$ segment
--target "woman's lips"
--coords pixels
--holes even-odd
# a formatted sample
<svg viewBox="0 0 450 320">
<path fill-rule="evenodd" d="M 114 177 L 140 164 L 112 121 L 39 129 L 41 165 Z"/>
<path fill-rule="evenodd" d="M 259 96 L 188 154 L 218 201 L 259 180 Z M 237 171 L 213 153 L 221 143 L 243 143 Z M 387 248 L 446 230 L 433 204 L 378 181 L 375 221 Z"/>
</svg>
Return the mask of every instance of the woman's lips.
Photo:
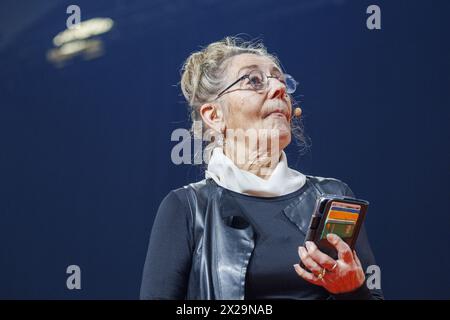
<svg viewBox="0 0 450 320">
<path fill-rule="evenodd" d="M 281 117 L 285 117 L 287 120 L 287 117 L 285 113 L 281 111 L 277 110 L 276 110 L 274 111 L 273 111 L 268 114 L 267 115 L 266 117 L 272 116 Z"/>
</svg>

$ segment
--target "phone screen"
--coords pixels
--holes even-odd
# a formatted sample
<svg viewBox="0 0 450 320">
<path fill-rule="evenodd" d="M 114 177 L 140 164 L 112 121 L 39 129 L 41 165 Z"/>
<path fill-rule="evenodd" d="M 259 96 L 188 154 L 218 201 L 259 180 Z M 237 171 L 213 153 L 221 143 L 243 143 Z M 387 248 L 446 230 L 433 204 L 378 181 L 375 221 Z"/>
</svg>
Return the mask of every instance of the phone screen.
<svg viewBox="0 0 450 320">
<path fill-rule="evenodd" d="M 359 217 L 361 212 L 361 205 L 348 203 L 337 201 L 332 201 L 327 214 L 322 233 L 320 239 L 326 239 L 327 233 L 333 233 L 337 235 L 343 239 L 351 238 L 354 232 Z"/>
</svg>

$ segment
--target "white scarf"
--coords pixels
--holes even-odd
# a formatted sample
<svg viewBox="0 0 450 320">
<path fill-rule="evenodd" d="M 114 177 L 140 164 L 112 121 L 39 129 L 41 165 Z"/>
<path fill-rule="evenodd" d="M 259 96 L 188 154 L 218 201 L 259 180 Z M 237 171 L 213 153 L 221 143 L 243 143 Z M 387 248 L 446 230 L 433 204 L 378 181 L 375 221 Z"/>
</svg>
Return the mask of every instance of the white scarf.
<svg viewBox="0 0 450 320">
<path fill-rule="evenodd" d="M 222 148 L 215 148 L 209 161 L 207 169 L 205 173 L 205 178 L 211 178 L 219 185 L 227 189 L 240 193 L 254 196 L 267 197 L 272 197 L 279 196 L 291 193 L 301 188 L 306 183 L 306 175 L 288 167 L 287 158 L 283 150 L 279 162 L 267 180 L 263 179 L 248 171 L 238 168 L 231 159 L 224 154 Z"/>
</svg>

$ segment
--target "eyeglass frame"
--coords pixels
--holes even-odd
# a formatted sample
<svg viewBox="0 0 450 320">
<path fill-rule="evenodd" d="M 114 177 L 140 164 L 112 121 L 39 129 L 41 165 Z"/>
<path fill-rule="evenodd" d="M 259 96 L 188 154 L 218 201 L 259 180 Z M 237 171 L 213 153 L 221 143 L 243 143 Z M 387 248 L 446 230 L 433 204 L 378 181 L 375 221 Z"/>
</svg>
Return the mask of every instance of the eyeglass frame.
<svg viewBox="0 0 450 320">
<path fill-rule="evenodd" d="M 217 95 L 215 99 L 217 99 L 221 97 L 224 93 L 236 84 L 243 80 L 250 77 L 248 76 L 254 71 L 258 71 L 266 77 L 266 83 L 268 83 L 268 79 L 273 78 L 274 78 L 280 81 L 280 76 L 266 75 L 263 71 L 256 69 L 249 72 L 249 73 L 242 76 L 228 86 Z M 284 73 L 282 74 L 286 77 L 287 76 L 291 77 L 295 83 L 297 87 L 298 83 L 290 74 Z M 285 82 L 285 86 L 287 87 L 287 85 Z M 292 93 L 296 91 L 294 89 L 294 91 Z"/>
</svg>

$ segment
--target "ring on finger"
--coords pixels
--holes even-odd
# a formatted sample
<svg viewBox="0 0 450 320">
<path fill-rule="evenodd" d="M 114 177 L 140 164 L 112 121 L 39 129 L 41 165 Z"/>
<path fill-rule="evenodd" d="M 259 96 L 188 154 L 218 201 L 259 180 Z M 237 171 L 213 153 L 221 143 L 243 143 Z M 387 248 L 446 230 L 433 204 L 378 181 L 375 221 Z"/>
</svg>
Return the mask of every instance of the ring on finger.
<svg viewBox="0 0 450 320">
<path fill-rule="evenodd" d="M 335 263 L 331 269 L 329 270 L 330 272 L 334 271 L 335 267 L 336 268 L 338 264 L 336 261 Z"/>
<path fill-rule="evenodd" d="M 323 279 L 325 275 L 327 270 L 324 268 L 323 267 L 321 271 L 317 276 L 317 277 L 319 280 L 323 280 Z"/>
</svg>

